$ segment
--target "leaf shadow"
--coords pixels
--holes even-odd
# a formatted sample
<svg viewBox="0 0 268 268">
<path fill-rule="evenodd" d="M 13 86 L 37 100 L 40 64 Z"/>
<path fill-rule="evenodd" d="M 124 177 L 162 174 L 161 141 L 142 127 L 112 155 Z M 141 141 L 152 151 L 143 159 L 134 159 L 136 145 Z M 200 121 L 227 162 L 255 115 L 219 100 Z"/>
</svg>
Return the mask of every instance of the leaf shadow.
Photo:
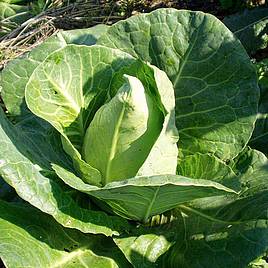
<svg viewBox="0 0 268 268">
<path fill-rule="evenodd" d="M 89 250 L 97 257 L 107 257 L 113 259 L 114 261 L 123 265 L 122 267 L 130 267 L 129 264 L 120 250 L 116 246 L 112 239 L 112 238 L 99 234 L 89 234 L 83 233 L 78 230 L 70 228 L 66 228 L 61 225 L 51 216 L 44 213 L 28 204 L 18 204 L 10 203 L 0 200 L 0 209 L 6 211 L 1 214 L 1 218 L 14 225 L 20 228 L 30 236 L 30 238 L 41 242 L 40 247 L 44 246 L 44 251 L 48 246 L 47 253 L 49 249 L 56 250 L 66 255 L 70 254 L 70 258 L 74 258 L 72 262 L 73 265 L 78 264 L 78 261 L 71 254 L 77 252 L 75 251 L 83 250 L 85 255 L 87 250 Z M 17 253 L 19 255 L 23 252 L 22 248 L 16 247 Z"/>
</svg>

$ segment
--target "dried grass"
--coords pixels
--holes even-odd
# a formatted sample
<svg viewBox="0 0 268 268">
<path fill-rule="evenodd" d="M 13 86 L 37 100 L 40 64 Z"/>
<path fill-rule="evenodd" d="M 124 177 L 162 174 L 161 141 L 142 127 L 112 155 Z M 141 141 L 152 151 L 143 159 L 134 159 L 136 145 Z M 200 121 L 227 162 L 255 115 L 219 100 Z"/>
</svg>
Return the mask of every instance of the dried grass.
<svg viewBox="0 0 268 268">
<path fill-rule="evenodd" d="M 160 7 L 171 7 L 198 10 L 202 10 L 217 15 L 220 19 L 224 17 L 225 12 L 220 11 L 218 2 L 216 0 L 204 1 L 204 4 L 196 4 L 195 1 L 185 1 L 179 0 L 175 1 L 167 0 L 77 0 L 73 3 L 74 0 L 47 0 L 49 4 L 43 7 L 40 14 L 28 20 L 21 25 L 17 25 L 11 32 L 0 38 L 0 70 L 4 67 L 7 62 L 27 52 L 44 41 L 50 36 L 54 34 L 60 29 L 69 29 L 86 28 L 100 23 L 111 24 L 119 20 L 140 12 L 147 12 Z M 247 0 L 248 4 L 257 5 L 264 5 L 266 0 Z M 1 24 L 2 29 L 4 24 Z"/>
<path fill-rule="evenodd" d="M 115 3 L 112 1 L 94 1 L 90 0 L 88 1 L 79 1 L 55 8 L 50 8 L 42 12 L 38 15 L 26 21 L 18 27 L 3 37 L 0 38 L 0 70 L 4 67 L 7 62 L 29 51 L 41 43 L 60 29 L 66 29 L 85 28 L 102 23 L 105 24 L 111 24 L 124 16 L 114 14 L 113 12 Z"/>
</svg>

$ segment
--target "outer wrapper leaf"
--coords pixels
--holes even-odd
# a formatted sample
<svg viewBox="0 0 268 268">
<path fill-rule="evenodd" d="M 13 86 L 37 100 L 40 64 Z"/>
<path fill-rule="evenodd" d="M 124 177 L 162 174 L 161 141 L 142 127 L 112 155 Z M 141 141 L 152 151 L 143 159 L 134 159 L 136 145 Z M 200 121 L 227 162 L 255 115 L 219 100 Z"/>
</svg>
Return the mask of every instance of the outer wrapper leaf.
<svg viewBox="0 0 268 268">
<path fill-rule="evenodd" d="M 106 33 L 99 38 L 98 44 L 120 49 L 136 57 L 153 64 L 165 72 L 173 84 L 175 90 L 176 104 L 176 125 L 180 134 L 179 147 L 182 156 L 196 153 L 210 153 L 223 160 L 232 159 L 244 148 L 252 133 L 257 112 L 258 90 L 255 71 L 246 52 L 239 41 L 234 36 L 218 19 L 211 15 L 200 12 L 193 12 L 171 9 L 160 9 L 150 13 L 132 17 L 124 21 L 119 22 L 111 26 Z"/>
<path fill-rule="evenodd" d="M 203 197 L 225 195 L 229 194 L 234 195 L 234 191 L 215 182 L 204 180 L 195 180 L 175 175 L 162 175 L 147 177 L 136 177 L 131 179 L 118 182 L 109 183 L 104 187 L 100 188 L 86 184 L 72 173 L 61 167 L 53 164 L 53 167 L 59 177 L 67 184 L 73 188 L 86 193 L 103 201 L 107 204 L 113 212 L 123 217 L 134 220 L 142 221 L 146 222 L 151 216 L 160 214 L 175 207 L 180 204 Z"/>
<path fill-rule="evenodd" d="M 1 95 L 5 103 L 5 105 L 9 113 L 27 133 L 34 136 L 40 135 L 44 137 L 49 132 L 53 131 L 51 126 L 33 115 L 28 109 L 25 102 L 25 97 L 24 99 L 26 85 L 31 75 L 37 66 L 52 52 L 66 46 L 70 43 L 91 45 L 95 43 L 101 33 L 105 32 L 108 26 L 102 25 L 98 25 L 89 29 L 65 31 L 61 31 L 55 36 L 48 38 L 46 41 L 26 55 L 13 61 L 8 64 L 1 74 L 1 81 L 3 85 Z M 68 147 L 69 154 L 76 159 L 75 163 L 78 169 L 83 173 L 92 173 L 96 177 L 98 176 L 98 172 L 81 160 L 81 158 L 73 146 L 68 144 L 64 147 Z M 32 131 L 33 124 L 37 131 Z M 46 150 L 46 145 L 42 149 Z"/>
<path fill-rule="evenodd" d="M 55 36 L 50 37 L 40 45 L 29 52 L 29 53 L 10 62 L 8 64 L 1 73 L 1 80 L 3 88 L 2 87 L 1 95 L 4 101 L 6 107 L 10 115 L 15 116 L 20 116 L 29 114 L 29 112 L 24 99 L 26 85 L 35 68 L 52 52 L 64 47 L 68 44 L 80 44 L 91 45 L 95 44 L 101 33 L 105 32 L 108 26 L 104 25 L 98 25 L 89 29 L 79 30 L 61 31 Z"/>
</svg>

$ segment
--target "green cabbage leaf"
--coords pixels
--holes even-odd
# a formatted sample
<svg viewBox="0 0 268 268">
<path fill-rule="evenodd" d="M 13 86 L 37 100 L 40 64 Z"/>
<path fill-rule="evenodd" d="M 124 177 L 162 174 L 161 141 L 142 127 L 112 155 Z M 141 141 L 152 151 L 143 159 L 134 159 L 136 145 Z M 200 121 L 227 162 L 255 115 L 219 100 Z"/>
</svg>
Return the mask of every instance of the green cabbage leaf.
<svg viewBox="0 0 268 268">
<path fill-rule="evenodd" d="M 171 9 L 159 9 L 148 14 L 140 14 L 109 26 L 101 25 L 84 30 L 61 31 L 22 57 L 10 62 L 1 73 L 1 96 L 7 111 L 0 111 L 0 256 L 6 267 L 170 267 L 225 267 L 244 268 L 268 251 L 268 168 L 266 134 L 266 125 L 262 124 L 260 114 L 266 114 L 265 101 L 265 85 L 259 81 L 260 92 L 255 68 L 240 41 L 223 23 L 213 16 L 205 13 Z"/>
</svg>

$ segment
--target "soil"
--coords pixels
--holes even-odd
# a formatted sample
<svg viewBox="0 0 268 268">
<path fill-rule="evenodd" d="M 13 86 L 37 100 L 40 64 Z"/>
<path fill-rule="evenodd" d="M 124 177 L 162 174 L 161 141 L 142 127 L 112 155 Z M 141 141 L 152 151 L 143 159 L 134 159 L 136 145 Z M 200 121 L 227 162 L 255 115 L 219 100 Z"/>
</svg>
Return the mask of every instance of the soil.
<svg viewBox="0 0 268 268">
<path fill-rule="evenodd" d="M 268 58 L 268 46 L 267 48 L 260 50 L 258 50 L 253 56 L 252 54 L 252 58 L 257 59 L 255 60 L 260 61 L 266 58 Z"/>
<path fill-rule="evenodd" d="M 179 9 L 186 9 L 196 11 L 201 11 L 212 14 L 216 16 L 220 19 L 222 19 L 226 16 L 234 13 L 239 10 L 243 8 L 242 6 L 238 7 L 234 7 L 230 9 L 224 9 L 221 5 L 219 1 L 220 0 L 210 0 L 206 1 L 202 0 L 191 0 L 187 1 L 181 0 L 174 1 L 162 0 L 158 0 L 152 1 L 146 0 L 148 1 L 137 1 L 127 7 L 126 15 L 129 16 L 132 14 L 136 12 L 149 12 L 158 8 L 167 7 L 171 7 Z"/>
</svg>

